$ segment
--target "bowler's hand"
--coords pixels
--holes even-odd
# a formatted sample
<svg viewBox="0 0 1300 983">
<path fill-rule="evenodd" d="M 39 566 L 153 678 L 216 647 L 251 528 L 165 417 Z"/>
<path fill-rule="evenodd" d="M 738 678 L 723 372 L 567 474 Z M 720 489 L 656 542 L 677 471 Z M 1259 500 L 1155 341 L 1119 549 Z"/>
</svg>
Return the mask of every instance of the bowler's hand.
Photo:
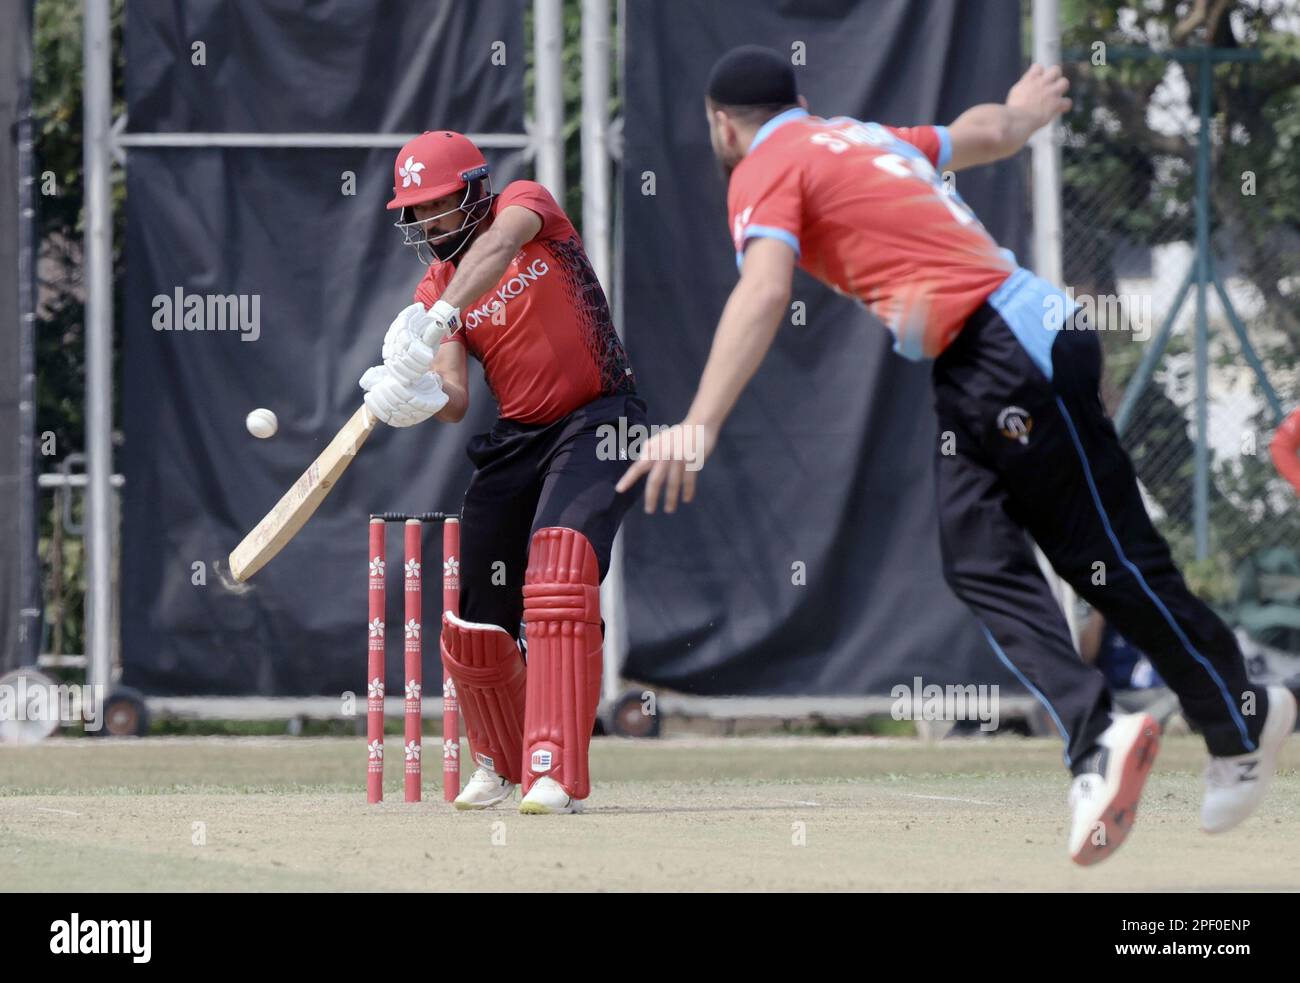
<svg viewBox="0 0 1300 983">
<path fill-rule="evenodd" d="M 1022 111 L 1033 119 L 1037 128 L 1047 125 L 1057 116 L 1069 110 L 1072 104 L 1071 99 L 1064 97 L 1070 83 L 1062 74 L 1060 66 L 1054 65 L 1046 69 L 1034 63 L 1009 91 L 1006 101 L 1008 107 Z"/>
<path fill-rule="evenodd" d="M 698 473 L 716 444 L 716 435 L 711 427 L 685 422 L 658 432 L 644 444 L 640 457 L 627 470 L 616 485 L 616 492 L 627 492 L 643 477 L 647 477 L 645 492 L 645 513 L 655 513 L 661 489 L 664 496 L 664 512 L 674 513 L 679 500 L 689 503 L 694 497 Z"/>
</svg>

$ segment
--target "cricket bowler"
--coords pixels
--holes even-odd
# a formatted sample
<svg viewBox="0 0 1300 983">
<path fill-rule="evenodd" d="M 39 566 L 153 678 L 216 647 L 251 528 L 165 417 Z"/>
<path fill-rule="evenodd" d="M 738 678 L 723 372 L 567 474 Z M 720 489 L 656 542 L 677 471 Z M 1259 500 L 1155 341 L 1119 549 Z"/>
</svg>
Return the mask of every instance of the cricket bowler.
<svg viewBox="0 0 1300 983">
<path fill-rule="evenodd" d="M 460 615 L 444 614 L 441 636 L 442 662 L 455 686 L 477 770 L 454 803 L 459 809 L 483 809 L 505 802 L 522 783 L 521 813 L 576 813 L 589 793 L 588 748 L 599 700 L 603 638 L 599 586 L 608 569 L 612 541 L 633 495 L 614 491 L 625 463 L 600 451 L 602 427 L 644 425 L 646 411 L 604 295 L 575 228 L 544 186 L 517 180 L 494 193 L 488 165 L 478 148 L 459 132 L 426 132 L 402 147 L 394 166 L 394 196 L 387 207 L 399 212 L 397 226 L 428 267 L 411 305 L 397 316 L 384 339 L 383 361 L 362 376 L 366 404 L 384 422 L 404 428 L 432 417 L 451 424 L 464 418 L 469 405 L 467 358 L 479 359 L 500 411 L 493 429 L 470 440 L 467 452 L 475 468 L 462 505 Z"/>
<path fill-rule="evenodd" d="M 1046 707 L 1065 743 L 1065 762 L 1072 773 L 1069 854 L 1078 865 L 1094 864 L 1114 852 L 1131 829 L 1143 786 L 1158 750 L 1159 726 L 1148 714 L 1116 715 L 1103 675 L 1081 660 L 1025 535 L 1032 537 L 1062 577 L 1151 659 L 1210 750 L 1200 819 L 1207 833 L 1225 833 L 1255 811 L 1273 775 L 1278 751 L 1294 728 L 1297 702 L 1286 688 L 1251 686 L 1233 633 L 1187 587 L 1142 504 L 1135 473 L 1099 398 L 1101 352 L 1094 328 L 1064 292 L 1025 269 L 993 240 L 958 195 L 947 192 L 939 175 L 1007 158 L 1070 105 L 1059 68 L 1030 67 L 1001 104 L 975 105 L 950 125 L 897 128 L 841 117 L 811 116 L 787 61 L 767 48 L 743 47 L 727 53 L 712 70 L 705 105 L 715 157 L 729 178 L 728 209 L 740 277 L 723 310 L 695 398 L 681 426 L 652 439 L 618 485 L 624 491 L 646 475 L 645 508 L 652 513 L 662 492 L 665 512 L 693 497 L 698 474 L 737 398 L 760 364 L 788 310 L 795 264 L 839 292 L 859 299 L 888 327 L 903 358 L 930 360 L 939 431 L 952 445 L 936 453 L 937 511 L 945 580 L 976 616 L 994 653 Z M 693 460 L 671 449 L 688 432 L 693 440 Z"/>
</svg>

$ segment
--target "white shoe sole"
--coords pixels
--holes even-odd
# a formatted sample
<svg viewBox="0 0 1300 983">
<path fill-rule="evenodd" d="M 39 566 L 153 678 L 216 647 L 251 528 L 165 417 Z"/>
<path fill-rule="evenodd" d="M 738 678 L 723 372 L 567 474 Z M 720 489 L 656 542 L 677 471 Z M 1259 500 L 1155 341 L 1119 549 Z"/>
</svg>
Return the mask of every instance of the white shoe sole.
<svg viewBox="0 0 1300 983">
<path fill-rule="evenodd" d="M 566 796 L 566 804 L 562 806 L 553 805 L 539 798 L 531 798 L 526 795 L 521 801 L 518 812 L 523 815 L 547 815 L 578 814 L 583 812 L 583 801 Z"/>
<path fill-rule="evenodd" d="M 1091 866 L 1109 857 L 1124 841 L 1136 818 L 1138 802 L 1159 749 L 1160 728 L 1151 715 L 1141 715 L 1134 721 L 1132 738 L 1126 748 L 1113 748 L 1111 754 L 1120 754 L 1123 758 L 1111 766 L 1120 768 L 1120 778 L 1114 793 L 1090 826 L 1093 830 L 1100 823 L 1104 831 L 1099 845 L 1092 834 L 1086 837 L 1083 844 L 1071 854 L 1071 860 L 1079 866 Z"/>
</svg>

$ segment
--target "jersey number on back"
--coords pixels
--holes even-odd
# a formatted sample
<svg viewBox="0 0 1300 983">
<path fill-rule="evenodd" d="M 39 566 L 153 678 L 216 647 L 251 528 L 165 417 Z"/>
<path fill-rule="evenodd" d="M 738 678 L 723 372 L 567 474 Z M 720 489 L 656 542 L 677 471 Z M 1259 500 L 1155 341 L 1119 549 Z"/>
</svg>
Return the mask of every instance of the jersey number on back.
<svg viewBox="0 0 1300 983">
<path fill-rule="evenodd" d="M 905 156 L 901 154 L 885 153 L 874 158 L 875 165 L 891 175 L 903 178 L 916 177 L 931 185 L 959 224 L 966 225 L 976 221 L 975 216 L 963 202 L 948 193 L 928 159 L 922 156 Z M 811 136 L 811 142 L 825 147 L 833 153 L 842 154 L 854 145 L 861 146 L 867 145 L 886 146 L 897 138 L 881 128 L 867 126 L 858 121 L 836 118 L 832 123 L 841 124 Z"/>
<path fill-rule="evenodd" d="M 963 202 L 948 193 L 928 160 L 902 156 L 897 154 L 884 154 L 874 158 L 874 163 L 877 167 L 894 176 L 902 178 L 912 177 L 921 179 L 931 186 L 959 224 L 965 225 L 976 221 L 975 216 Z"/>
</svg>

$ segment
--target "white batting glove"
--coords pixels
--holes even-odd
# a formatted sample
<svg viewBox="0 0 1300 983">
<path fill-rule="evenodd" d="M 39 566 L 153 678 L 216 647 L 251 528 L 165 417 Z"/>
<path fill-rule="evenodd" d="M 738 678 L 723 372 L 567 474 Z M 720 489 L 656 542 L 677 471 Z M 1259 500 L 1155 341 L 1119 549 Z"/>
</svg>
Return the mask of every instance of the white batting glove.
<svg viewBox="0 0 1300 983">
<path fill-rule="evenodd" d="M 423 316 L 411 320 L 408 329 L 413 338 L 417 338 L 430 348 L 436 350 L 443 339 L 455 333 L 460 327 L 460 311 L 445 301 L 440 299 L 434 303 L 428 311 L 422 312 Z"/>
<path fill-rule="evenodd" d="M 458 311 L 439 299 L 427 313 L 422 304 L 416 303 L 404 309 L 392 323 L 385 337 L 381 352 L 382 359 L 394 376 L 407 384 L 414 385 L 432 366 L 436 350 L 442 340 L 459 326 Z"/>
<path fill-rule="evenodd" d="M 413 385 L 426 373 L 430 371 L 435 357 L 434 350 L 417 338 L 413 338 L 409 333 L 403 333 L 401 337 L 405 344 L 385 352 L 384 365 L 394 377 L 409 385 Z"/>
<path fill-rule="evenodd" d="M 367 391 L 363 402 L 376 417 L 390 426 L 407 427 L 425 421 L 441 410 L 450 399 L 441 387 L 441 380 L 435 373 L 427 372 L 413 384 L 404 383 L 382 366 L 376 366 L 367 370 L 360 380 L 361 387 Z"/>
<path fill-rule="evenodd" d="M 409 333 L 409 326 L 412 320 L 417 318 L 421 319 L 427 315 L 422 304 L 417 302 L 408 306 L 398 313 L 391 323 L 385 334 L 381 351 L 381 358 L 386 361 L 388 357 L 408 343 Z"/>
<path fill-rule="evenodd" d="M 369 367 L 359 380 L 359 385 L 364 391 L 369 392 L 380 382 L 389 375 L 385 367 L 381 365 Z"/>
</svg>

